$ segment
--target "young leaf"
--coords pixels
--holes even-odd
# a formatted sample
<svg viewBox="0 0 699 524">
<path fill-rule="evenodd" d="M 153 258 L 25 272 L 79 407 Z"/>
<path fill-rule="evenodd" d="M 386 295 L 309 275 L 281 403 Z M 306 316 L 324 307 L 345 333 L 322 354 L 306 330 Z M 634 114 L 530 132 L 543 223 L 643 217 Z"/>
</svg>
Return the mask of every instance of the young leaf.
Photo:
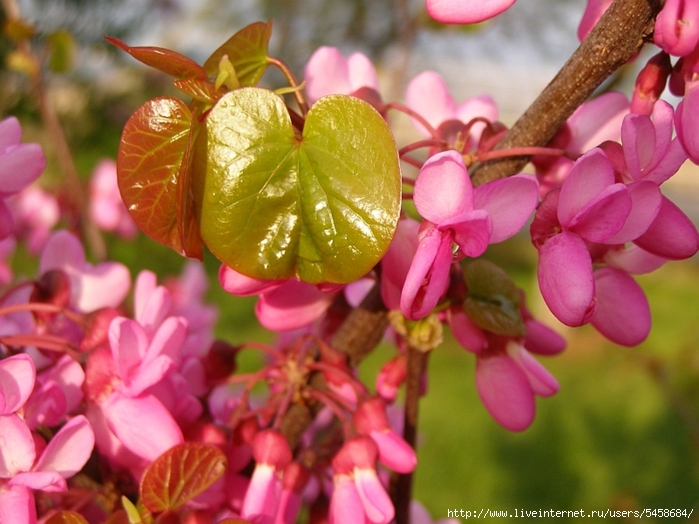
<svg viewBox="0 0 699 524">
<path fill-rule="evenodd" d="M 182 79 L 180 80 L 175 80 L 174 85 L 184 93 L 198 101 L 208 105 L 213 105 L 217 98 L 215 86 L 209 82 L 198 79 Z"/>
<path fill-rule="evenodd" d="M 319 99 L 308 113 L 301 137 L 297 136 L 282 100 L 271 91 L 259 88 L 242 88 L 225 94 L 209 113 L 195 148 L 195 171 L 204 172 L 197 187 L 203 241 L 217 257 L 240 273 L 260 279 L 297 278 L 312 283 L 326 282 L 345 283 L 358 279 L 372 269 L 386 251 L 396 228 L 401 202 L 401 176 L 395 143 L 387 124 L 370 105 L 354 97 L 336 95 Z"/>
<path fill-rule="evenodd" d="M 175 511 L 209 487 L 225 472 L 226 464 L 226 457 L 216 446 L 200 443 L 186 442 L 172 448 L 156 459 L 146 470 L 141 481 L 140 490 L 141 499 L 145 507 L 153 513 L 161 513 L 165 511 Z"/>
<path fill-rule="evenodd" d="M 469 318 L 480 327 L 486 330 L 503 336 L 520 337 L 526 335 L 526 329 L 520 312 L 521 300 L 521 295 L 517 287 L 504 270 L 495 264 L 486 260 L 480 259 L 467 265 L 464 271 L 464 276 L 468 289 L 468 296 L 464 303 L 464 309 Z"/>
<path fill-rule="evenodd" d="M 207 74 L 204 68 L 191 59 L 186 56 L 171 50 L 159 47 L 150 46 L 138 47 L 131 47 L 117 38 L 104 36 L 107 41 L 125 51 L 136 59 L 145 64 L 178 79 L 188 78 L 193 79 L 206 79 Z"/>
<path fill-rule="evenodd" d="M 164 244 L 184 255 L 202 259 L 201 241 L 197 243 L 198 233 L 191 230 L 192 217 L 181 209 L 183 198 L 190 193 L 185 186 L 187 182 L 186 171 L 189 166 L 190 141 L 196 122 L 187 106 L 179 100 L 171 97 L 160 97 L 147 102 L 136 111 L 127 122 L 122 134 L 117 161 L 118 182 L 122 197 L 132 217 L 141 230 L 155 240 Z"/>
<path fill-rule="evenodd" d="M 55 514 L 50 518 L 46 522 L 46 524 L 89 524 L 87 520 L 81 515 L 73 511 L 68 511 L 64 510 L 59 513 Z"/>
<path fill-rule="evenodd" d="M 238 80 L 242 86 L 256 86 L 268 66 L 268 47 L 272 32 L 272 21 L 266 23 L 258 22 L 251 24 L 240 30 L 214 52 L 205 62 L 203 67 L 207 74 L 212 76 L 218 73 L 219 64 L 224 55 L 228 55 L 228 59 L 235 69 Z"/>
</svg>

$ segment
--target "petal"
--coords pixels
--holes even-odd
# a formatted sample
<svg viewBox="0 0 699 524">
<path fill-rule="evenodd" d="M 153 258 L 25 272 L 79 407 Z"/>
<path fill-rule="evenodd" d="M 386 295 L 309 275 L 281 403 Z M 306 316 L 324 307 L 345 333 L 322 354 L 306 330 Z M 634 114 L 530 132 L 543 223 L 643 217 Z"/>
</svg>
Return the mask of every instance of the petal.
<svg viewBox="0 0 699 524">
<path fill-rule="evenodd" d="M 557 216 L 561 225 L 567 227 L 584 206 L 590 202 L 608 187 L 614 184 L 614 173 L 612 165 L 600 149 L 593 149 L 578 159 L 561 187 Z"/>
<path fill-rule="evenodd" d="M 578 39 L 582 42 L 593 28 L 611 4 L 613 0 L 588 0 L 588 1 L 577 31 Z"/>
<path fill-rule="evenodd" d="M 610 266 L 621 270 L 629 274 L 643 274 L 652 272 L 659 268 L 666 263 L 668 259 L 652 254 L 645 250 L 634 244 L 630 244 L 618 249 L 614 249 L 607 252 L 604 257 L 604 261 Z"/>
<path fill-rule="evenodd" d="M 417 464 L 417 458 L 414 450 L 407 442 L 393 431 L 388 428 L 383 430 L 371 430 L 370 436 L 377 446 L 379 453 L 379 461 L 393 471 L 400 473 L 409 473 L 413 471 Z"/>
<path fill-rule="evenodd" d="M 18 193 L 39 178 L 46 165 L 46 159 L 40 144 L 26 143 L 18 146 L 5 154 L 0 154 L 0 198 Z"/>
<path fill-rule="evenodd" d="M 473 210 L 473 187 L 463 160 L 460 154 L 452 150 L 440 153 L 429 158 L 423 166 L 416 180 L 414 188 L 414 203 L 421 216 L 432 223 L 439 225 L 446 220 Z"/>
<path fill-rule="evenodd" d="M 219 281 L 223 289 L 228 293 L 239 296 L 250 296 L 269 291 L 283 284 L 285 280 L 262 280 L 246 276 L 238 272 L 226 265 L 222 264 L 219 271 Z"/>
<path fill-rule="evenodd" d="M 387 524 L 394 518 L 394 507 L 384 488 L 376 474 L 375 470 L 371 469 L 355 468 L 354 471 L 355 484 L 365 512 L 367 519 L 374 524 Z"/>
<path fill-rule="evenodd" d="M 675 126 L 678 138 L 684 149 L 689 157 L 695 164 L 699 163 L 699 135 L 696 131 L 699 127 L 699 80 L 687 83 L 684 97 L 678 105 L 675 114 Z"/>
<path fill-rule="evenodd" d="M 35 499 L 31 490 L 23 486 L 15 486 L 1 491 L 0 492 L 0 522 L 18 524 L 37 524 L 37 519 Z"/>
<path fill-rule="evenodd" d="M 627 185 L 632 204 L 631 210 L 622 228 L 615 234 L 611 237 L 607 238 L 604 242 L 608 244 L 622 244 L 634 240 L 645 233 L 655 219 L 661 206 L 662 199 L 662 195 L 657 184 L 648 180 L 640 180 L 637 182 Z M 620 211 L 612 210 L 612 213 Z"/>
<path fill-rule="evenodd" d="M 470 351 L 477 354 L 484 350 L 488 346 L 488 341 L 486 336 L 482 329 L 473 322 L 465 313 L 462 307 L 454 306 L 449 309 L 449 325 L 452 333 L 461 346 Z"/>
<path fill-rule="evenodd" d="M 633 242 L 645 250 L 658 256 L 673 260 L 679 260 L 688 258 L 694 255 L 699 248 L 699 237 L 696 228 L 689 218 L 670 200 L 663 196 L 661 206 L 655 219 L 646 232 Z"/>
<path fill-rule="evenodd" d="M 453 237 L 452 241 L 460 247 L 460 255 L 475 258 L 486 252 L 492 232 L 492 220 L 488 212 L 484 210 L 474 210 L 445 221 L 438 228 L 443 231 L 451 231 Z"/>
<path fill-rule="evenodd" d="M 328 514 L 329 524 L 365 524 L 366 520 L 361 498 L 355 485 L 350 476 L 346 475 L 334 475 L 333 480 L 333 489 Z"/>
<path fill-rule="evenodd" d="M 571 135 L 571 140 L 565 149 L 574 155 L 582 155 L 606 141 L 618 141 L 620 137 L 620 130 L 624 116 L 628 114 L 630 105 L 627 96 L 623 93 L 611 91 L 603 94 L 580 106 L 567 121 Z"/>
<path fill-rule="evenodd" d="M 368 87 L 378 91 L 379 87 L 377 76 L 374 66 L 367 56 L 362 53 L 356 52 L 350 55 L 347 60 L 347 65 L 349 73 L 350 88 L 352 93 L 363 87 Z"/>
<path fill-rule="evenodd" d="M 22 136 L 22 130 L 18 118 L 11 116 L 0 121 L 0 153 L 2 152 L 11 146 L 16 146 L 20 144 Z"/>
<path fill-rule="evenodd" d="M 536 359 L 523 347 L 519 346 L 513 352 L 513 357 L 523 370 L 529 381 L 531 387 L 535 394 L 545 397 L 550 396 L 558 392 L 560 385 L 554 376 Z"/>
<path fill-rule="evenodd" d="M 552 355 L 560 353 L 566 348 L 566 339 L 552 329 L 540 322 L 529 318 L 525 323 L 527 332 L 523 344 L 527 351 L 543 355 Z"/>
<path fill-rule="evenodd" d="M 624 346 L 634 346 L 644 341 L 650 330 L 651 322 L 650 311 L 647 299 L 644 292 L 632 277 L 617 269 L 607 267 L 596 270 L 594 274 L 596 287 L 597 307 L 595 312 L 590 321 L 593 326 L 611 341 Z"/>
<path fill-rule="evenodd" d="M 33 391 L 36 377 L 36 373 L 34 364 L 31 358 L 25 354 L 19 354 L 0 360 L 0 414 L 7 414 L 15 412 L 23 406 Z"/>
<path fill-rule="evenodd" d="M 478 358 L 475 379 L 478 393 L 485 407 L 498 424 L 511 431 L 522 431 L 529 427 L 533 421 L 535 414 L 535 398 L 528 379 L 518 364 L 507 355 L 501 354 L 486 358 Z"/>
<path fill-rule="evenodd" d="M 653 38 L 655 44 L 669 54 L 676 56 L 684 56 L 690 54 L 696 47 L 699 40 L 699 4 L 694 0 L 667 0 L 656 19 Z"/>
<path fill-rule="evenodd" d="M 492 231 L 489 243 L 497 243 L 509 238 L 519 232 L 529 218 L 536 207 L 539 196 L 539 184 L 532 175 L 519 174 L 511 177 L 500 179 L 481 185 L 475 189 L 474 202 L 474 208 L 487 210 L 492 220 Z"/>
<path fill-rule="evenodd" d="M 491 122 L 496 122 L 499 116 L 499 112 L 494 100 L 488 95 L 481 95 L 466 100 L 457 106 L 455 110 L 455 117 L 466 125 L 473 119 L 477 117 L 484 118 Z M 482 131 L 485 127 L 485 123 L 477 122 L 471 128 L 471 136 L 477 143 L 480 139 Z"/>
<path fill-rule="evenodd" d="M 33 469 L 34 471 L 57 472 L 64 478 L 68 478 L 76 474 L 85 464 L 91 455 L 95 440 L 93 429 L 87 419 L 82 415 L 78 415 L 65 424 L 61 429 L 50 441 L 44 450 Z"/>
<path fill-rule="evenodd" d="M 123 264 L 114 262 L 104 262 L 94 267 L 84 267 L 81 272 L 81 276 L 75 300 L 75 306 L 80 312 L 88 313 L 106 307 L 118 307 L 126 296 L 131 286 L 131 278 L 129 270 Z"/>
<path fill-rule="evenodd" d="M 81 242 L 71 233 L 64 230 L 59 230 L 50 237 L 45 245 L 41 255 L 39 273 L 43 274 L 49 270 L 54 269 L 63 269 L 67 267 L 79 268 L 85 266 L 85 254 Z"/>
<path fill-rule="evenodd" d="M 478 23 L 494 17 L 507 10 L 510 6 L 514 4 L 515 0 L 426 0 L 426 6 L 428 14 L 437 21 L 450 24 L 469 24 Z"/>
<path fill-rule="evenodd" d="M 381 294 L 383 302 L 389 310 L 396 310 L 400 308 L 400 297 L 406 277 L 418 246 L 418 233 L 420 225 L 417 221 L 410 218 L 401 218 L 398 223 L 396 231 L 389 247 L 381 262 L 382 273 L 381 284 Z"/>
<path fill-rule="evenodd" d="M 117 317 L 110 324 L 108 332 L 108 336 L 110 343 L 111 351 L 118 375 L 120 376 L 125 383 L 129 383 L 139 367 L 149 345 L 148 337 L 143 328 L 138 322 L 124 317 Z"/>
<path fill-rule="evenodd" d="M 153 460 L 172 447 L 183 442 L 182 432 L 170 414 L 156 398 L 150 395 L 144 395 L 134 398 L 124 397 L 115 391 L 104 405 L 104 411 L 109 427 L 123 445 L 138 456 L 149 461 Z"/>
<path fill-rule="evenodd" d="M 311 103 L 326 95 L 333 94 L 348 94 L 352 92 L 349 76 L 349 72 L 346 59 L 338 49 L 334 47 L 323 46 L 319 48 L 312 54 L 305 68 L 306 93 Z"/>
<path fill-rule="evenodd" d="M 41 490 L 47 492 L 63 492 L 67 491 L 66 479 L 56 472 L 49 472 L 39 471 L 37 472 L 32 472 L 20 473 L 16 475 L 10 480 L 9 485 L 14 486 L 22 486 L 34 490 Z"/>
<path fill-rule="evenodd" d="M 267 464 L 257 463 L 255 468 L 243 502 L 241 516 L 246 519 L 253 519 L 263 517 L 273 518 L 275 514 L 281 492 L 282 487 L 276 472 L 275 468 Z"/>
<path fill-rule="evenodd" d="M 330 305 L 334 298 L 335 294 L 320 292 L 316 286 L 304 282 L 293 280 L 289 280 L 283 285 L 261 295 L 255 307 L 255 312 L 259 321 L 265 328 L 275 331 L 285 331 L 300 328 L 313 322 L 322 316 Z"/>
<path fill-rule="evenodd" d="M 437 73 L 433 71 L 425 71 L 412 79 L 406 90 L 406 102 L 409 108 L 421 115 L 436 130 L 443 122 L 455 118 L 455 103 L 443 78 Z M 431 136 L 427 129 L 416 119 L 412 119 L 413 124 L 426 138 Z"/>
<path fill-rule="evenodd" d="M 593 299 L 595 291 L 590 254 L 584 242 L 575 234 L 564 232 L 548 240 L 539 250 L 538 281 L 544 299 L 551 312 L 563 323 L 572 327 L 580 326 L 587 322 L 594 307 Z"/>
<path fill-rule="evenodd" d="M 401 296 L 400 307 L 405 316 L 413 320 L 417 320 L 427 315 L 436 306 L 447 287 L 449 279 L 449 269 L 453 260 L 451 237 L 433 228 L 421 240 L 407 275 Z"/>
<path fill-rule="evenodd" d="M 568 224 L 568 229 L 577 234 L 586 241 L 596 243 L 607 243 L 622 229 L 628 218 L 632 208 L 632 199 L 628 188 L 624 184 L 618 183 L 607 187 L 594 198 L 586 204 L 582 208 L 576 215 L 571 218 Z"/>
<path fill-rule="evenodd" d="M 30 431 L 25 422 L 20 417 L 15 414 L 9 414 L 7 415 L 0 415 L 0 478 L 10 478 L 17 474 L 17 473 L 30 470 L 35 460 L 35 444 Z"/>
</svg>

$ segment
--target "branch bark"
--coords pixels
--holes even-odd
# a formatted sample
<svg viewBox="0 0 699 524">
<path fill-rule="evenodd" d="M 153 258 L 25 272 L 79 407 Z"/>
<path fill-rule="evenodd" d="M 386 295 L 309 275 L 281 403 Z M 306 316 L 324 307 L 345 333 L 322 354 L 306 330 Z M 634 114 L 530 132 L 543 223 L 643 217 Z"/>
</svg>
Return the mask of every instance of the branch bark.
<svg viewBox="0 0 699 524">
<path fill-rule="evenodd" d="M 603 81 L 635 55 L 653 32 L 654 21 L 665 0 L 615 0 L 599 22 L 559 72 L 494 149 L 499 149 L 528 146 L 544 146 L 549 142 L 571 114 L 586 100 Z M 524 156 L 489 161 L 475 166 L 471 170 L 474 186 L 517 173 L 526 165 L 530 157 Z"/>
</svg>

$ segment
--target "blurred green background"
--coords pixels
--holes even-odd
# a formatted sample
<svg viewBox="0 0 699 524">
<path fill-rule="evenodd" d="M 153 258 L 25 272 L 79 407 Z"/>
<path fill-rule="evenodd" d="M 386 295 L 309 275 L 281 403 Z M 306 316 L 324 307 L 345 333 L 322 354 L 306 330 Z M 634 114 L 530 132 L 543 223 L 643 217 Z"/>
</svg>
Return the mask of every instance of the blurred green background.
<svg viewBox="0 0 699 524">
<path fill-rule="evenodd" d="M 668 264 L 653 274 L 638 278 L 650 298 L 654 327 L 647 341 L 635 348 L 622 348 L 608 343 L 591 328 L 566 330 L 547 314 L 535 284 L 536 252 L 526 239 L 518 238 L 491 249 L 486 255 L 503 266 L 527 292 L 531 311 L 564 334 L 570 343 L 565 353 L 544 362 L 561 383 L 561 391 L 550 399 L 539 399 L 537 418 L 530 430 L 515 434 L 499 428 L 478 400 L 473 379 L 475 359 L 449 338 L 429 357 L 429 392 L 420 405 L 422 423 L 415 494 L 436 518 L 447 518 L 447 509 L 538 510 L 585 510 L 665 508 L 694 510 L 692 521 L 699 522 L 699 274 L 696 259 Z M 502 107 L 502 119 L 511 124 L 577 45 L 574 33 L 585 0 L 521 0 L 503 20 L 475 29 L 444 28 L 428 22 L 420 0 L 254 0 L 224 3 L 212 1 L 27 0 L 16 2 L 26 17 L 44 34 L 66 29 L 71 36 L 65 73 L 47 73 L 47 89 L 66 131 L 81 176 L 86 180 L 99 158 L 116 156 L 120 130 L 129 115 L 148 98 L 173 92 L 169 80 L 110 48 L 101 38 L 105 34 L 120 37 L 132 45 L 168 46 L 201 61 L 231 34 L 249 22 L 275 18 L 272 53 L 288 62 L 301 77 L 303 64 L 318 45 L 336 45 L 347 53 L 360 49 L 377 61 L 385 99 L 401 98 L 407 78 L 429 67 L 445 75 L 457 101 L 488 90 Z M 48 188 L 60 186 L 60 172 L 26 78 L 5 68 L 0 73 L 0 114 L 21 116 L 26 140 L 41 141 L 49 153 L 49 167 L 42 183 Z M 229 297 L 216 285 L 217 262 L 208 255 L 204 263 L 211 277 L 210 299 L 222 309 L 217 335 L 236 344 L 252 338 L 270 340 L 259 328 L 252 310 L 255 300 Z M 167 249 L 141 236 L 132 244 L 107 236 L 108 257 L 127 263 L 134 273 L 146 267 L 164 276 L 179 272 L 184 261 Z M 698 171 L 689 171 L 672 191 L 681 198 L 680 206 L 696 220 Z M 393 354 L 384 346 L 362 364 L 361 374 L 372 384 L 379 366 Z M 632 64 L 608 82 L 622 89 L 634 81 Z M 32 276 L 32 261 L 19 252 L 13 265 Z M 11 47 L 5 39 L 0 46 L 0 58 L 6 61 Z M 255 357 L 243 352 L 244 366 L 256 366 Z"/>
</svg>

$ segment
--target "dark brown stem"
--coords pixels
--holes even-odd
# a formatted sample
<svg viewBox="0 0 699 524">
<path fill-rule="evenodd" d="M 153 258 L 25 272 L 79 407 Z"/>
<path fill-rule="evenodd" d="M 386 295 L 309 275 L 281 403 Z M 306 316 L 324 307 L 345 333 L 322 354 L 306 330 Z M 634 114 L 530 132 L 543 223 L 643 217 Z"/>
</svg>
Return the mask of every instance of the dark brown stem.
<svg viewBox="0 0 699 524">
<path fill-rule="evenodd" d="M 663 0 L 615 0 L 602 18 L 585 40 L 546 88 L 498 144 L 495 149 L 506 149 L 524 146 L 543 146 L 547 144 L 566 120 L 594 91 L 603 81 L 635 55 L 652 33 L 654 21 L 663 4 Z M 471 171 L 474 184 L 478 185 L 517 173 L 529 160 L 528 156 L 489 161 L 478 165 Z"/>
<path fill-rule="evenodd" d="M 403 438 L 415 450 L 417 432 L 420 394 L 422 378 L 426 370 L 429 353 L 413 347 L 409 346 L 407 350 L 407 370 Z M 412 499 L 413 473 L 394 475 L 391 480 L 391 490 L 395 511 L 395 524 L 410 524 L 410 503 Z"/>
</svg>

